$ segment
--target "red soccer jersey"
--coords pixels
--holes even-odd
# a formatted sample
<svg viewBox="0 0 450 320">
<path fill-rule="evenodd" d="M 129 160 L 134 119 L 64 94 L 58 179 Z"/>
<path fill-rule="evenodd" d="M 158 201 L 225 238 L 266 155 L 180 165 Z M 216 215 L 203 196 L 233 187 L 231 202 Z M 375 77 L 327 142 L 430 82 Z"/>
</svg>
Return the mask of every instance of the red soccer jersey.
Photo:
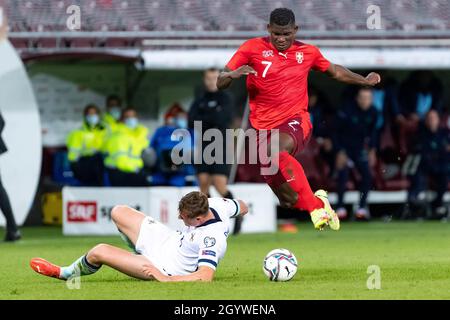
<svg viewBox="0 0 450 320">
<path fill-rule="evenodd" d="M 271 43 L 269 37 L 250 39 L 243 44 L 233 56 L 226 66 L 233 71 L 243 65 L 249 65 L 256 71 L 258 75 L 247 75 L 247 89 L 249 94 L 250 110 L 250 120 L 253 127 L 257 129 L 271 129 L 294 116 L 308 111 L 308 104 L 307 81 L 310 68 L 323 72 L 328 69 L 330 62 L 324 58 L 317 47 L 297 41 L 288 49 L 280 53 Z"/>
</svg>

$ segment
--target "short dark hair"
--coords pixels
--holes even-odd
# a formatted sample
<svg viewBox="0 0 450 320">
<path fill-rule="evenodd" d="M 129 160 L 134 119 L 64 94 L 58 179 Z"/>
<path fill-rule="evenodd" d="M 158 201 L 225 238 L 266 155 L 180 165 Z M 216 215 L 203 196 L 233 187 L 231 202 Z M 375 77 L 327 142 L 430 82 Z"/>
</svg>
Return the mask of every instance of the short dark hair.
<svg viewBox="0 0 450 320">
<path fill-rule="evenodd" d="M 120 106 L 122 102 L 120 97 L 119 96 L 115 94 L 110 94 L 112 95 L 108 95 L 106 99 L 106 104 L 108 105 L 110 101 L 115 100 L 119 102 L 119 104 Z"/>
<path fill-rule="evenodd" d="M 204 72 L 204 74 L 208 73 L 209 72 L 219 72 L 221 71 L 217 68 L 215 67 L 209 67 L 211 68 L 207 68 Z"/>
<path fill-rule="evenodd" d="M 275 8 L 270 14 L 270 18 L 269 23 L 281 26 L 295 25 L 295 16 L 292 10 L 291 10 L 287 8 Z"/>
<path fill-rule="evenodd" d="M 96 105 L 91 103 L 91 104 L 86 105 L 83 111 L 83 115 L 86 116 L 91 109 L 92 111 L 92 109 L 96 111 L 98 115 L 99 113 L 100 115 L 100 110 Z"/>
<path fill-rule="evenodd" d="M 137 111 L 134 107 L 130 106 L 127 106 L 129 107 L 124 107 L 126 108 L 122 109 L 121 115 L 121 119 L 123 119 L 125 114 L 125 113 L 130 112 L 135 112 L 137 115 Z"/>
<path fill-rule="evenodd" d="M 195 218 L 204 215 L 208 213 L 209 209 L 208 197 L 204 193 L 197 191 L 193 191 L 183 196 L 179 203 L 178 209 L 180 213 L 184 213 L 190 218 Z"/>
</svg>

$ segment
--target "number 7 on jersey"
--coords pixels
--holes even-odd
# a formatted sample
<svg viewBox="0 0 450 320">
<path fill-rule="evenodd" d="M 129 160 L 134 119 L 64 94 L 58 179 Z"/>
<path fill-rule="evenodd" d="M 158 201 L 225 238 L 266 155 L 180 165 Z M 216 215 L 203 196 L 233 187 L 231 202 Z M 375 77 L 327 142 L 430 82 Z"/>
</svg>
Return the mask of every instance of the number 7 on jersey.
<svg viewBox="0 0 450 320">
<path fill-rule="evenodd" d="M 268 70 L 272 64 L 272 62 L 268 61 L 264 61 L 260 62 L 264 65 L 266 65 L 266 66 L 263 72 L 262 77 L 265 78 L 268 71 Z"/>
</svg>

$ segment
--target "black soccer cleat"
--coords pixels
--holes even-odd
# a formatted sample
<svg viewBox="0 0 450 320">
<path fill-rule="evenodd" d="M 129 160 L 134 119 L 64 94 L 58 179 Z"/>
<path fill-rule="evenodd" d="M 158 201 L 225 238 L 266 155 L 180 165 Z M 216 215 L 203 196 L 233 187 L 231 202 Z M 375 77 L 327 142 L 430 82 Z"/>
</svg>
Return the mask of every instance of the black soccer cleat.
<svg viewBox="0 0 450 320">
<path fill-rule="evenodd" d="M 19 240 L 23 237 L 22 236 L 19 230 L 18 230 L 11 232 L 9 231 L 7 232 L 4 240 L 6 242 L 14 242 Z"/>
</svg>

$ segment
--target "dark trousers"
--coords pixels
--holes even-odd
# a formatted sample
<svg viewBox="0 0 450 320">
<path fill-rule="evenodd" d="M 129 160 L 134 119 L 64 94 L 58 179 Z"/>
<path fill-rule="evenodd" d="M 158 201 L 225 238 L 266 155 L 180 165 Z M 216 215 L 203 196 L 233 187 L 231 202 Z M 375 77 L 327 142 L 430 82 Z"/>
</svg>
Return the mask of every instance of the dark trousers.
<svg viewBox="0 0 450 320">
<path fill-rule="evenodd" d="M 443 197 L 447 189 L 449 174 L 447 168 L 448 164 L 444 163 L 434 163 L 427 161 L 421 161 L 415 174 L 410 177 L 410 183 L 411 181 L 408 197 L 409 202 L 417 202 L 417 199 L 420 192 L 424 191 L 427 185 L 427 177 L 431 178 L 435 183 L 435 187 L 437 194 L 436 199 L 431 203 L 433 208 L 439 207 L 443 205 Z"/>
<path fill-rule="evenodd" d="M 97 155 L 86 157 L 81 157 L 78 161 L 71 163 L 71 168 L 74 173 L 75 178 L 80 181 L 83 186 L 103 186 L 103 177 L 104 171 L 103 160 L 102 155 L 98 154 Z"/>
<path fill-rule="evenodd" d="M 110 182 L 111 186 L 129 187 L 136 186 L 134 187 L 145 186 L 150 186 L 150 182 L 147 179 L 148 176 L 143 172 L 135 173 L 129 173 L 114 169 L 107 169 L 108 175 Z"/>
<path fill-rule="evenodd" d="M 6 226 L 7 232 L 14 232 L 17 230 L 17 226 L 14 217 L 13 213 L 8 194 L 3 186 L 0 176 L 0 209 L 5 217 L 6 221 Z"/>
<path fill-rule="evenodd" d="M 367 152 L 364 150 L 356 150 L 348 149 L 350 150 L 345 150 L 348 158 L 352 160 L 357 170 L 361 176 L 361 180 L 359 185 L 360 197 L 359 207 L 362 208 L 366 206 L 367 202 L 367 197 L 372 183 L 372 179 L 369 167 Z M 337 188 L 338 196 L 338 203 L 337 207 L 343 207 L 345 201 L 343 201 L 347 183 L 349 178 L 350 169 L 347 165 L 345 168 L 337 172 L 338 178 L 338 184 Z"/>
</svg>

